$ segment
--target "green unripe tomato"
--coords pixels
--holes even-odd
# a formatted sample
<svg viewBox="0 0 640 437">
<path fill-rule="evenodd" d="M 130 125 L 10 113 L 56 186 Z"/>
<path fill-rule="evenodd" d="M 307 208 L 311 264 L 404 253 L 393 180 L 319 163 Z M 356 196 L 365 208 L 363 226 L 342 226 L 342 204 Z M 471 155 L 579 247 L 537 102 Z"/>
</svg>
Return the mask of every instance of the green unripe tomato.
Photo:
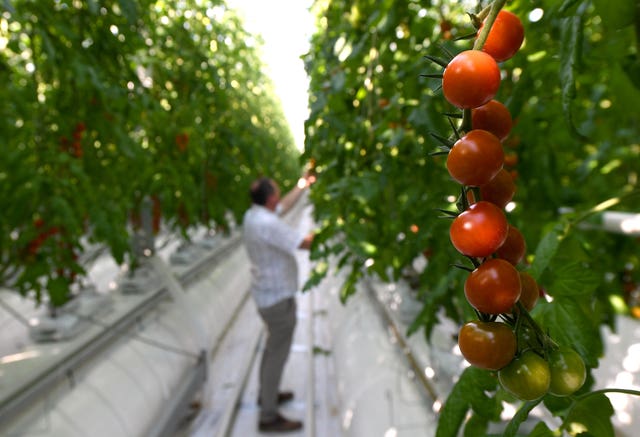
<svg viewBox="0 0 640 437">
<path fill-rule="evenodd" d="M 529 401 L 537 399 L 546 394 L 549 388 L 551 376 L 549 367 L 546 361 L 541 357 L 531 350 L 527 350 L 508 365 L 498 372 L 499 381 L 504 389 L 518 398 L 522 400 Z"/>
<path fill-rule="evenodd" d="M 583 359 L 574 349 L 567 347 L 563 347 L 554 350 L 549 354 L 548 361 L 551 377 L 549 391 L 552 394 L 558 396 L 567 396 L 572 394 L 581 388 L 585 381 L 586 377 L 586 368 Z"/>
</svg>

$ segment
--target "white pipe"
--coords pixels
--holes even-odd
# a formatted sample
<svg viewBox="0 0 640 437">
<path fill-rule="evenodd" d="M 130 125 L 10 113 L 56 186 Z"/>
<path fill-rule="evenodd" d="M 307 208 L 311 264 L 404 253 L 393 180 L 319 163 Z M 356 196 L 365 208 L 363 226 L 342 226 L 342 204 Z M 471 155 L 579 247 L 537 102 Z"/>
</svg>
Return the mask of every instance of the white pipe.
<svg viewBox="0 0 640 437">
<path fill-rule="evenodd" d="M 631 236 L 634 235 L 640 235 L 640 213 L 607 211 L 602 214 L 602 225 L 604 229 L 610 232 L 620 233 Z"/>
</svg>

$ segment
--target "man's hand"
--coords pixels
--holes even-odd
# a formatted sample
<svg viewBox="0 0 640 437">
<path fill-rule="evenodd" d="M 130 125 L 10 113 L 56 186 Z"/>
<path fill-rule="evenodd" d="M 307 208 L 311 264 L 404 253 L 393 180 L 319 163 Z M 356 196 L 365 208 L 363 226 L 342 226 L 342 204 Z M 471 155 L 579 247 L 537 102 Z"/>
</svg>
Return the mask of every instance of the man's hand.
<svg viewBox="0 0 640 437">
<path fill-rule="evenodd" d="M 308 171 L 299 179 L 297 184 L 298 188 L 303 189 L 308 187 L 312 185 L 316 180 L 316 175 L 313 173 Z"/>
</svg>

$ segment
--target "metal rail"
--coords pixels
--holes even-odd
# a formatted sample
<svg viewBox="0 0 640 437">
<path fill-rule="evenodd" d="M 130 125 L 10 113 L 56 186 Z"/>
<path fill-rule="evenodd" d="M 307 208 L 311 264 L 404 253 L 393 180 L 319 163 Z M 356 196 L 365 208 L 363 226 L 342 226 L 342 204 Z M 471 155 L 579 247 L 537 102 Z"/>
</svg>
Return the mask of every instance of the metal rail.
<svg viewBox="0 0 640 437">
<path fill-rule="evenodd" d="M 400 348 L 408 363 L 418 380 L 420 386 L 433 402 L 439 401 L 439 397 L 435 388 L 426 376 L 422 368 L 413 354 L 410 347 L 406 341 L 389 312 L 382 302 L 377 298 L 376 293 L 370 281 L 365 279 L 364 282 L 369 296 L 380 315 L 389 328 L 396 339 Z"/>
</svg>

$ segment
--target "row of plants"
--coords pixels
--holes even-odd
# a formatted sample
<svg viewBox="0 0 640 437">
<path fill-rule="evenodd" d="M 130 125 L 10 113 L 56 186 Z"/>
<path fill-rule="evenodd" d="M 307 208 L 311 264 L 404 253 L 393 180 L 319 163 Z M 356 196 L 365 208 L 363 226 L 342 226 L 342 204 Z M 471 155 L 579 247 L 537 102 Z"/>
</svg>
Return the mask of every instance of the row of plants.
<svg viewBox="0 0 640 437">
<path fill-rule="evenodd" d="M 0 284 L 56 308 L 72 298 L 87 269 L 86 251 L 90 247 L 105 248 L 118 263 L 136 263 L 130 237 L 140 225 L 139 214 L 145 198 L 152 199 L 155 223 L 187 237 L 189 227 L 226 228 L 229 218 L 239 221 L 249 202 L 247 191 L 251 180 L 264 173 L 281 180 L 286 190 L 299 176 L 299 153 L 260 57 L 261 40 L 247 33 L 236 13 L 221 0 L 201 1 L 143 1 L 125 0 L 36 2 L 16 0 L 0 6 L 0 164 Z"/>
<path fill-rule="evenodd" d="M 330 263 L 349 272 L 340 296 L 347 301 L 359 279 L 371 274 L 393 282 L 404 277 L 416 257 L 428 258 L 427 268 L 410 282 L 423 306 L 409 333 L 423 331 L 427 341 L 442 312 L 460 324 L 459 349 L 472 366 L 465 370 L 455 384 L 440 415 L 437 436 L 484 435 L 497 428 L 506 435 L 515 435 L 536 406 L 559 420 L 534 424 L 527 435 L 614 435 L 611 404 L 602 391 L 594 392 L 591 373 L 605 352 L 601 325 L 615 327 L 616 314 L 627 312 L 628 295 L 622 276 L 639 278 L 638 238 L 596 231 L 599 214 L 608 209 L 637 212 L 640 201 L 638 185 L 638 111 L 631 110 L 630 97 L 639 97 L 637 16 L 633 2 L 625 0 L 615 12 L 600 1 L 389 2 L 337 1 L 326 3 L 306 62 L 312 88 L 311 115 L 307 123 L 306 157 L 313 160 L 319 178 L 311 193 L 321 230 L 312 255 L 318 262 L 310 287 L 331 271 Z M 505 402 L 519 405 L 511 423 L 501 425 Z"/>
</svg>

